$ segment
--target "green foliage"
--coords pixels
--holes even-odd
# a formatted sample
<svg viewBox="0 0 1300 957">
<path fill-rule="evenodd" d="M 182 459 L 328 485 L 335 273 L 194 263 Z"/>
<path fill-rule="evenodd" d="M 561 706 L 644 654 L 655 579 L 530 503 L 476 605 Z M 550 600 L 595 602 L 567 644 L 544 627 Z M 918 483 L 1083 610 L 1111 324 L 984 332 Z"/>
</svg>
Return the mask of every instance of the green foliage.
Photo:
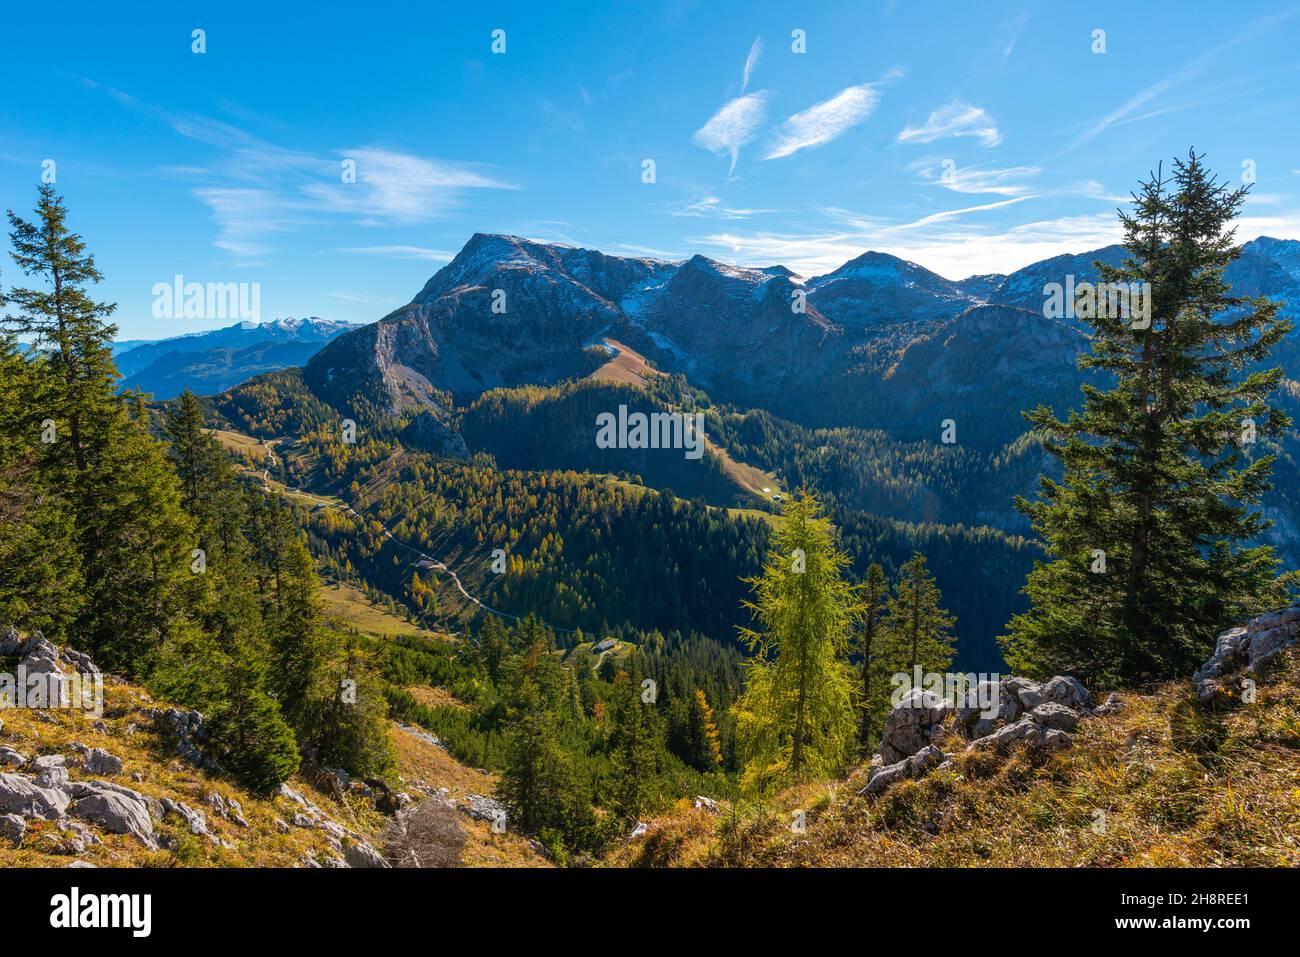
<svg viewBox="0 0 1300 957">
<path fill-rule="evenodd" d="M 857 590 L 842 577 L 850 558 L 836 548 L 832 526 L 815 498 L 805 493 L 788 502 L 762 577 L 750 580 L 756 598 L 748 604 L 763 630 L 742 629 L 742 636 L 755 656 L 747 663 L 745 693 L 736 704 L 737 730 L 746 786 L 765 788 L 779 781 L 838 773 L 846 762 L 854 733 L 854 679 L 847 661 L 851 625 L 861 611 Z"/>
<path fill-rule="evenodd" d="M 1188 673 L 1209 655 L 1218 630 L 1286 600 L 1271 548 L 1252 544 L 1269 525 L 1257 508 L 1275 458 L 1260 448 L 1289 424 L 1285 414 L 1267 404 L 1282 378 L 1282 369 L 1261 367 L 1292 324 L 1278 317 L 1276 302 L 1230 296 L 1223 269 L 1239 255 L 1231 227 L 1247 192 L 1221 185 L 1193 152 L 1186 161 L 1176 160 L 1171 178 L 1158 173 L 1137 191 L 1133 213 L 1121 215 L 1129 257 L 1119 268 L 1101 265 L 1103 283 L 1147 283 L 1151 292 L 1149 326 L 1124 312 L 1088 309 L 1093 345 L 1080 364 L 1114 377 L 1108 390 L 1085 385 L 1083 407 L 1063 421 L 1042 407 L 1026 417 L 1051 438 L 1046 448 L 1064 464 L 1064 480 L 1043 479 L 1038 500 L 1019 503 L 1049 547 L 1053 560 L 1037 564 L 1025 587 L 1034 607 L 1012 621 L 1005 641 L 1010 665 L 1029 674 L 1071 673 L 1090 683 L 1141 682 Z"/>
</svg>

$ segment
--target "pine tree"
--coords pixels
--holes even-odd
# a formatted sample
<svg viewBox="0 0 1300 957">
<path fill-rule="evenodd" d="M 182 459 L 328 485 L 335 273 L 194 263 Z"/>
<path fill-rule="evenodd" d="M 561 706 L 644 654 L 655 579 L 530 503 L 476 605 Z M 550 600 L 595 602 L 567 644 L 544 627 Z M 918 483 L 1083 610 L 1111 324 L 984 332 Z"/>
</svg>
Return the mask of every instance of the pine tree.
<svg viewBox="0 0 1300 957">
<path fill-rule="evenodd" d="M 846 661 L 851 624 L 860 609 L 856 589 L 842 577 L 850 558 L 835 546 L 833 529 L 814 496 L 804 493 L 787 502 L 762 577 L 748 580 L 756 597 L 744 605 L 754 614 L 762 630 L 741 629 L 741 636 L 755 656 L 746 662 L 746 688 L 735 706 L 738 739 L 744 765 L 743 780 L 747 786 L 763 787 L 779 779 L 834 773 L 843 768 L 855 733 L 853 671 Z"/>
<path fill-rule="evenodd" d="M 894 595 L 888 600 L 883 626 L 887 648 L 882 657 L 896 671 L 905 670 L 910 676 L 918 666 L 926 673 L 947 673 L 955 656 L 953 628 L 956 620 L 941 607 L 942 597 L 933 576 L 929 573 L 924 556 L 917 551 L 902 567 Z"/>
<path fill-rule="evenodd" d="M 16 314 L 5 313 L 3 325 L 20 336 L 31 336 L 35 347 L 49 350 L 52 372 L 64 385 L 57 395 L 56 416 L 68 424 L 70 452 L 80 473 L 89 469 L 83 431 L 87 423 L 116 401 L 111 389 L 116 374 L 109 349 L 118 328 L 107 322 L 116 306 L 93 300 L 86 287 L 103 280 L 82 238 L 66 229 L 66 208 L 50 183 L 38 187 L 37 223 L 30 223 L 8 210 L 12 256 L 25 275 L 42 278 L 49 288 L 12 288 L 8 294 L 9 303 L 17 308 Z"/>
<path fill-rule="evenodd" d="M 19 352 L 14 337 L 0 334 L 0 621 L 27 631 L 40 630 L 54 640 L 66 640 L 68 628 L 83 606 L 80 558 L 76 549 L 72 513 L 59 488 L 48 482 L 40 464 L 41 434 L 49 427 L 39 418 L 39 411 L 49 405 L 42 397 L 48 387 L 47 363 L 41 356 L 28 357 Z"/>
<path fill-rule="evenodd" d="M 559 738 L 559 726 L 565 687 L 564 667 L 554 652 L 553 636 L 531 616 L 517 627 L 522 648 L 506 663 L 504 679 L 508 689 L 505 723 L 506 759 L 497 788 L 497 796 L 510 807 L 512 821 L 527 832 L 562 828 L 576 783 Z"/>
<path fill-rule="evenodd" d="M 94 652 L 102 666 L 128 674 L 145 674 L 162 643 L 185 626 L 183 590 L 194 540 L 189 521 L 180 507 L 176 481 L 158 443 L 148 433 L 146 420 L 115 392 L 116 371 L 108 348 L 117 329 L 107 321 L 115 307 L 94 300 L 87 289 L 102 278 L 82 238 L 67 229 L 66 209 L 50 184 L 40 187 L 34 224 L 8 211 L 14 259 L 25 275 L 41 280 L 39 286 L 9 289 L 5 328 L 32 338 L 49 372 L 40 418 L 52 420 L 56 442 L 43 443 L 39 467 L 45 487 L 61 488 L 76 535 L 73 547 L 80 559 L 85 601 L 67 636 Z"/>
<path fill-rule="evenodd" d="M 882 658 L 878 635 L 882 632 L 884 612 L 889 596 L 889 586 L 884 572 L 879 564 L 873 563 L 869 568 L 861 590 L 860 629 L 858 633 L 856 651 L 860 655 L 862 684 L 860 700 L 859 745 L 864 752 L 869 751 L 872 746 L 876 725 L 883 710 L 882 701 L 884 689 L 880 674 Z M 873 676 L 877 679 L 873 687 Z"/>
<path fill-rule="evenodd" d="M 663 758 L 663 727 L 655 712 L 654 705 L 642 701 L 641 670 L 637 669 L 631 674 L 621 671 L 614 681 L 615 706 L 613 731 L 610 739 L 612 772 L 611 777 L 612 808 L 624 822 L 634 822 L 657 804 L 659 797 L 657 785 Z"/>
<path fill-rule="evenodd" d="M 1271 548 L 1253 543 L 1269 524 L 1256 509 L 1275 459 L 1262 440 L 1279 436 L 1289 419 L 1266 402 L 1281 380 L 1282 369 L 1264 367 L 1273 346 L 1292 328 L 1269 299 L 1233 296 L 1223 278 L 1225 267 L 1240 255 L 1231 225 L 1248 190 L 1221 185 L 1193 151 L 1186 161 L 1176 159 L 1170 178 L 1158 171 L 1136 191 L 1133 211 L 1120 214 L 1128 257 L 1118 268 L 1100 264 L 1103 289 L 1149 290 L 1149 310 L 1091 308 L 1085 296 L 1078 307 L 1092 327 L 1091 352 L 1082 356 L 1079 365 L 1108 375 L 1108 388 L 1085 385 L 1083 407 L 1062 420 L 1041 406 L 1026 417 L 1047 436 L 1047 449 L 1064 464 L 1061 483 L 1043 477 L 1037 501 L 1017 501 L 1054 557 L 1036 565 L 1025 587 L 1033 606 L 1011 622 L 1005 644 L 1008 663 L 1029 674 L 1070 673 L 1099 684 L 1154 680 L 1188 673 L 1209 654 L 1218 630 L 1286 600 Z"/>
</svg>

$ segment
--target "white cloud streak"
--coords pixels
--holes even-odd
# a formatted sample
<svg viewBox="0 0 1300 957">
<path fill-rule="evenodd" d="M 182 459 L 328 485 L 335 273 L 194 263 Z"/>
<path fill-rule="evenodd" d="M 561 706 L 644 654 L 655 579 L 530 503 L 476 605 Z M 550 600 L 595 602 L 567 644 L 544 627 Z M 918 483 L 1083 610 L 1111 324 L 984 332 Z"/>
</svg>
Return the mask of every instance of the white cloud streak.
<svg viewBox="0 0 1300 957">
<path fill-rule="evenodd" d="M 698 145 L 717 154 L 730 157 L 730 172 L 734 172 L 741 147 L 755 138 L 766 116 L 766 93 L 761 91 L 741 96 L 729 101 L 694 134 L 693 141 Z"/>
<path fill-rule="evenodd" d="M 756 67 L 761 56 L 763 48 L 761 37 L 756 37 L 751 46 L 744 65 L 743 72 L 741 90 L 742 95 L 747 91 L 752 73 Z"/>
<path fill-rule="evenodd" d="M 825 144 L 836 138 L 871 115 L 880 100 L 880 94 L 874 83 L 848 87 L 835 96 L 789 117 L 783 124 L 775 142 L 763 158 L 767 160 L 788 156 L 800 150 Z"/>
<path fill-rule="evenodd" d="M 988 148 L 1000 145 L 1002 136 L 993 117 L 984 108 L 976 107 L 960 99 L 955 99 L 932 112 L 925 123 L 918 127 L 907 127 L 898 134 L 898 141 L 928 143 L 938 139 L 952 137 L 973 137 L 978 140 L 981 146 Z"/>
</svg>

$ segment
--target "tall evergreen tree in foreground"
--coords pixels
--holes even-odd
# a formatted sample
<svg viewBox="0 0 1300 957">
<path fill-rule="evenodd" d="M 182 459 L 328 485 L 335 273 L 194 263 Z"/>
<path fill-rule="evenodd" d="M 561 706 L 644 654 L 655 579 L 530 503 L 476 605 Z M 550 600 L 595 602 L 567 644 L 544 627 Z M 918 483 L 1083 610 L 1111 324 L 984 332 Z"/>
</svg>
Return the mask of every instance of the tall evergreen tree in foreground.
<svg viewBox="0 0 1300 957">
<path fill-rule="evenodd" d="M 1231 189 L 1217 181 L 1193 151 L 1185 161 L 1175 159 L 1171 177 L 1158 172 L 1135 193 L 1133 212 L 1120 214 L 1128 257 L 1119 268 L 1100 264 L 1102 284 L 1149 283 L 1150 319 L 1117 310 L 1082 310 L 1092 327 L 1092 349 L 1080 359 L 1081 368 L 1102 370 L 1113 378 L 1109 390 L 1085 385 L 1083 407 L 1063 421 L 1042 406 L 1027 415 L 1065 467 L 1061 483 L 1043 477 L 1038 501 L 1018 501 L 1054 557 L 1036 565 L 1025 586 L 1033 607 L 1012 621 L 1004 641 L 1008 663 L 1029 674 L 1072 673 L 1086 680 L 1110 683 L 1185 675 L 1208 656 L 1216 631 L 1285 599 L 1271 548 L 1250 543 L 1269 525 L 1255 508 L 1266 488 L 1274 457 L 1264 452 L 1262 440 L 1279 435 L 1289 420 L 1266 402 L 1281 379 L 1282 369 L 1260 367 L 1292 325 L 1277 317 L 1277 303 L 1229 295 L 1223 269 L 1239 255 L 1231 225 L 1242 204 L 1247 188 Z"/>
<path fill-rule="evenodd" d="M 117 395 L 110 345 L 117 328 L 108 321 L 115 306 L 94 300 L 90 290 L 102 277 L 82 238 L 68 229 L 62 200 L 49 184 L 40 186 L 34 222 L 8 211 L 14 260 L 33 285 L 8 289 L 3 325 L 15 335 L 30 337 L 41 358 L 33 367 L 40 380 L 32 397 L 44 406 L 35 410 L 37 420 L 51 422 L 53 441 L 42 441 L 37 462 L 41 483 L 66 502 L 73 531 L 73 549 L 80 558 L 84 599 L 78 618 L 61 636 L 93 651 L 102 666 L 137 675 L 147 672 L 154 655 L 184 621 L 182 592 L 193 546 L 191 525 L 180 505 L 176 479 L 142 415 L 132 415 L 132 405 Z"/>
<path fill-rule="evenodd" d="M 855 679 L 847 659 L 851 625 L 860 612 L 857 590 L 842 575 L 851 559 L 836 547 L 833 528 L 814 497 L 805 493 L 788 501 L 762 576 L 749 581 L 756 597 L 745 605 L 755 614 L 761 630 L 741 629 L 741 636 L 755 656 L 746 664 L 746 690 L 734 706 L 744 785 L 761 788 L 781 780 L 836 773 L 847 760 L 856 732 L 853 705 Z"/>
</svg>

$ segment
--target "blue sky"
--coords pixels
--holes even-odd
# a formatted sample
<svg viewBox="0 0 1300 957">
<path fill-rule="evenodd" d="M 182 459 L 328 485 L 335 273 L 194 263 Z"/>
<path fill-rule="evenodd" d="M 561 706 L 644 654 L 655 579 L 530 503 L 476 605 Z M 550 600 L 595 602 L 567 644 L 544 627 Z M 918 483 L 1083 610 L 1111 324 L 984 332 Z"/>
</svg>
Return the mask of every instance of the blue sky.
<svg viewBox="0 0 1300 957">
<path fill-rule="evenodd" d="M 1154 164 L 1193 145 L 1232 182 L 1252 160 L 1257 182 L 1238 234 L 1300 238 L 1300 18 L 1292 4 L 955 2 L 504 4 L 315 3 L 298 11 L 229 0 L 220 4 L 10 5 L 3 15 L 5 48 L 0 64 L 0 207 L 30 210 L 44 160 L 54 159 L 58 185 L 107 278 L 100 295 L 117 303 L 122 337 L 163 337 L 222 323 L 152 317 L 153 286 L 181 273 L 187 281 L 259 283 L 263 319 L 310 315 L 370 322 L 403 303 L 477 231 L 506 232 L 633 255 L 684 258 L 697 253 L 749 265 L 785 264 L 804 275 L 823 273 L 870 248 L 902 255 L 951 278 L 1012 269 L 1059 252 L 1088 250 L 1116 239 L 1114 207 Z M 206 53 L 191 52 L 195 28 L 206 31 Z M 356 183 L 342 182 L 343 161 L 356 161 Z M 491 51 L 495 29 L 505 30 L 505 53 Z M 20 279 L 6 256 L 0 283 Z M 644 160 L 655 163 L 655 183 L 643 183 Z M 804 31 L 806 51 L 793 52 L 794 30 Z"/>
</svg>

